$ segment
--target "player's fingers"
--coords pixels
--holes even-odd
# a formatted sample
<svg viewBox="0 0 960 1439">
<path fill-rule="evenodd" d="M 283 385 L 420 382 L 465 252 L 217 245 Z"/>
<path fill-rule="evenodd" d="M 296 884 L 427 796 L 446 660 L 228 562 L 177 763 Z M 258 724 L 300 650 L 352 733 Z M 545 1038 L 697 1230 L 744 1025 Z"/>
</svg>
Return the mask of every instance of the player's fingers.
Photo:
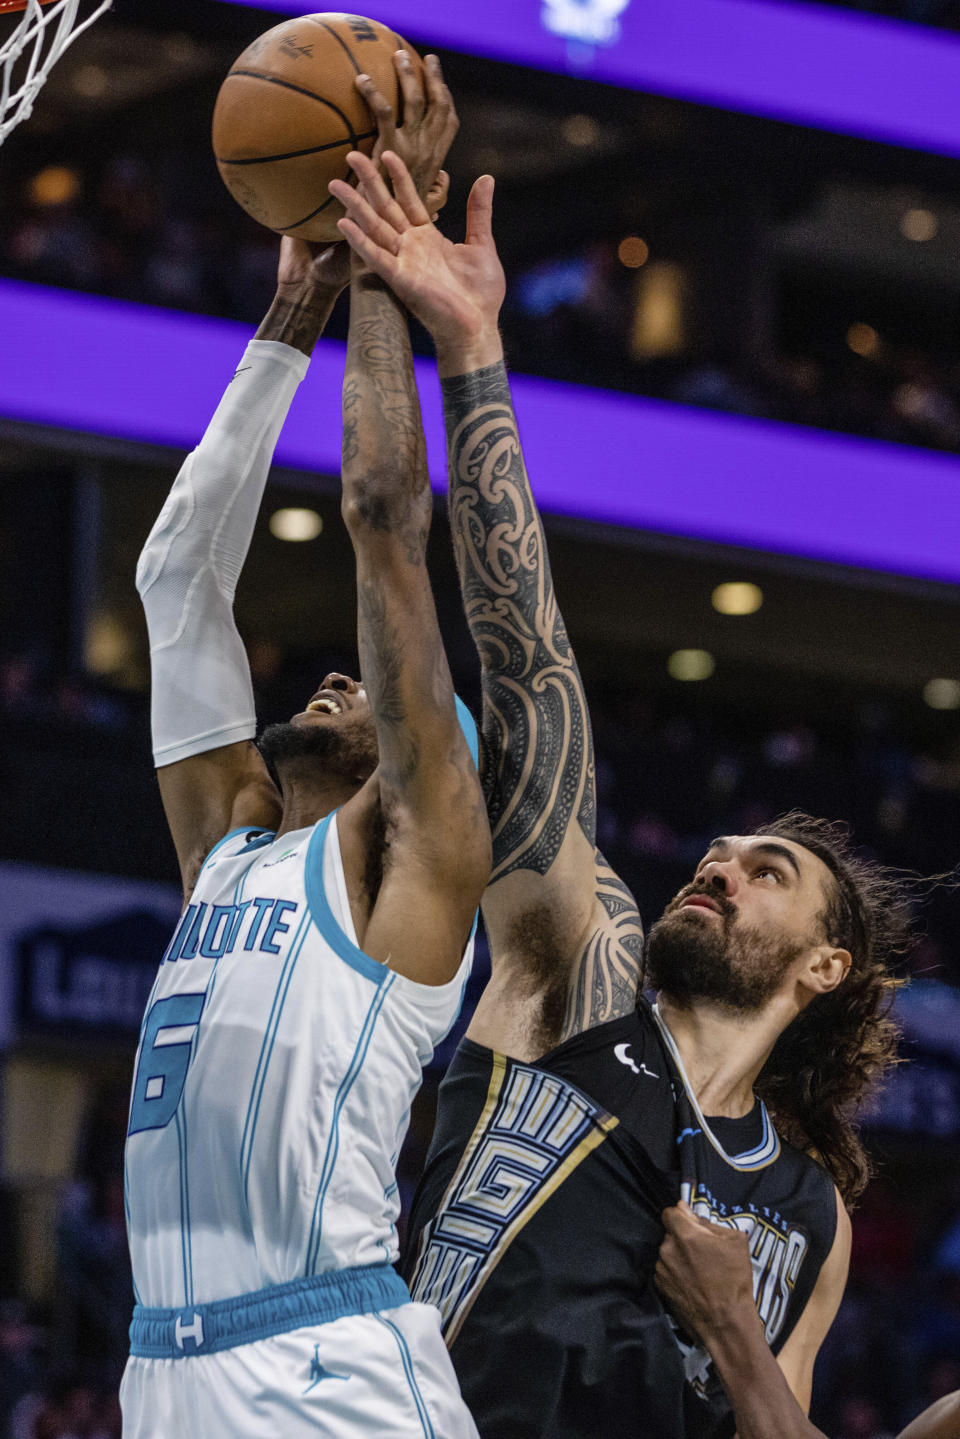
<svg viewBox="0 0 960 1439">
<path fill-rule="evenodd" d="M 428 54 L 424 60 L 425 83 L 431 118 L 435 120 L 444 132 L 449 131 L 452 136 L 459 127 L 459 118 L 456 111 L 452 94 L 444 80 L 439 58 L 433 54 Z"/>
<path fill-rule="evenodd" d="M 426 99 L 422 82 L 414 69 L 409 52 L 400 49 L 393 58 L 398 75 L 403 102 L 403 123 L 405 128 L 416 129 L 422 121 L 426 107 Z"/>
<path fill-rule="evenodd" d="M 474 183 L 467 201 L 466 243 L 490 247 L 493 243 L 492 222 L 495 181 L 492 175 L 482 175 Z"/>
<path fill-rule="evenodd" d="M 663 1210 L 661 1214 L 661 1222 L 668 1235 L 676 1233 L 680 1220 L 680 1209 L 678 1205 L 674 1205 Z"/>
<path fill-rule="evenodd" d="M 429 224 L 429 214 L 421 199 L 408 169 L 403 161 L 394 151 L 385 150 L 383 156 L 383 161 L 392 181 L 397 199 L 411 225 Z"/>
<path fill-rule="evenodd" d="M 396 230 L 373 209 L 362 191 L 349 185 L 344 181 L 335 179 L 329 183 L 329 191 L 344 207 L 351 221 L 378 246 L 395 254 L 398 248 L 400 236 Z"/>
<path fill-rule="evenodd" d="M 396 131 L 396 117 L 393 108 L 377 87 L 369 75 L 361 74 L 355 77 L 355 85 L 373 114 L 377 124 L 379 136 L 385 146 L 391 146 L 395 143 Z"/>
<path fill-rule="evenodd" d="M 672 1256 L 669 1252 L 665 1255 L 663 1251 L 665 1246 L 661 1246 L 661 1251 L 656 1262 L 654 1276 L 657 1286 L 663 1290 L 671 1288 L 672 1272 L 671 1264 Z"/>
<path fill-rule="evenodd" d="M 430 212 L 431 220 L 435 222 L 440 211 L 446 204 L 449 197 L 450 177 L 446 171 L 440 170 L 424 201 L 425 208 Z"/>
<path fill-rule="evenodd" d="M 410 227 L 403 208 L 390 193 L 378 168 L 370 159 L 359 152 L 354 151 L 347 154 L 347 161 L 357 177 L 360 192 L 370 207 L 397 231 L 401 233 Z M 385 150 L 380 158 L 385 162 L 387 156 L 395 152 Z"/>
<path fill-rule="evenodd" d="M 355 222 L 348 217 L 343 217 L 337 223 L 338 230 L 354 252 L 358 254 L 371 269 L 389 283 L 396 272 L 396 260 L 393 254 L 374 243 Z"/>
</svg>

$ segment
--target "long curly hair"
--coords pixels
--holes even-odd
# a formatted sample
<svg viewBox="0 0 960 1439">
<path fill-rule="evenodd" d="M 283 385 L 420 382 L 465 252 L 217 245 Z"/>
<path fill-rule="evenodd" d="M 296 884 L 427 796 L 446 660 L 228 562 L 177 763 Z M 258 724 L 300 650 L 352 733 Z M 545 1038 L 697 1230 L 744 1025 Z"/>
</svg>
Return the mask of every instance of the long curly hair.
<svg viewBox="0 0 960 1439">
<path fill-rule="evenodd" d="M 832 1176 L 848 1209 L 856 1204 L 871 1175 L 871 1162 L 857 1131 L 855 1116 L 862 1102 L 897 1060 L 899 1030 L 890 1013 L 896 989 L 904 983 L 893 971 L 913 942 L 912 904 L 917 883 L 911 877 L 856 854 L 846 826 L 792 811 L 755 831 L 793 841 L 815 854 L 829 869 L 835 881 L 820 917 L 827 941 L 850 952 L 852 963 L 844 981 L 831 993 L 817 996 L 780 1036 L 754 1087 L 771 1110 L 781 1136 L 799 1149 L 812 1152 Z"/>
</svg>

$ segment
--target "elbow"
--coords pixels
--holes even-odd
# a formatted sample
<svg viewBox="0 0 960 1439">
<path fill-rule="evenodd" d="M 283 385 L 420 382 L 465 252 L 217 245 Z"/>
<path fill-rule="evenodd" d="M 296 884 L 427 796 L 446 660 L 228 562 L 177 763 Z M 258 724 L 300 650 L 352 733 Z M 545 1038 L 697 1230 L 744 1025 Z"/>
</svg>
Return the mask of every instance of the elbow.
<svg viewBox="0 0 960 1439">
<path fill-rule="evenodd" d="M 426 477 L 412 487 L 410 476 L 393 469 L 378 469 L 348 482 L 345 477 L 341 512 L 348 531 L 354 539 L 372 536 L 406 535 L 413 528 L 421 528 L 429 523 L 431 508 L 431 494 Z"/>
</svg>

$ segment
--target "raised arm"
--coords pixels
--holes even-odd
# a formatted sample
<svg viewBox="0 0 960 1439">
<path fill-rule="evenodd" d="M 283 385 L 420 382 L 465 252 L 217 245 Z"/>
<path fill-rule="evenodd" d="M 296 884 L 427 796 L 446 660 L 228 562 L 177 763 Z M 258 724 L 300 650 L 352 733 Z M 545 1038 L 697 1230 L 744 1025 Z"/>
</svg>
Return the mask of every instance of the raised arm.
<svg viewBox="0 0 960 1439">
<path fill-rule="evenodd" d="M 283 238 L 276 297 L 255 338 L 248 347 L 204 437 L 185 462 L 140 556 L 136 576 L 149 630 L 152 680 L 151 712 L 154 753 L 162 799 L 179 861 L 186 902 L 209 849 L 231 828 L 275 826 L 281 810 L 278 793 L 253 742 L 256 724 L 249 665 L 233 616 L 234 591 L 249 546 L 279 432 L 316 342 L 349 275 L 347 247 L 334 246 L 320 252 L 301 241 Z"/>
<path fill-rule="evenodd" d="M 456 972 L 490 868 L 489 828 L 475 765 L 457 715 L 453 685 L 442 644 L 425 558 L 433 502 L 405 310 L 384 281 L 355 259 L 343 404 L 343 512 L 356 556 L 360 666 L 377 734 L 380 761 L 376 775 L 384 861 L 362 943 L 367 953 L 416 980 L 436 985 L 450 980 Z M 434 152 L 422 169 L 423 185 L 443 157 L 456 129 L 456 116 L 435 61 L 427 57 L 428 122 L 433 116 L 435 132 L 408 139 L 418 155 Z M 346 843 L 376 844 L 362 793 L 344 807 L 340 822 Z M 410 126 L 409 103 L 405 105 L 405 131 Z"/>
<path fill-rule="evenodd" d="M 477 772 L 457 717 L 453 687 L 440 635 L 425 558 L 432 502 L 405 312 L 380 278 L 361 271 L 352 283 L 350 334 L 344 392 L 343 511 L 356 556 L 360 669 L 370 702 L 379 746 L 378 786 L 384 836 L 383 872 L 362 943 L 367 953 L 420 982 L 444 983 L 455 974 L 489 870 L 489 832 Z M 355 813 L 363 825 L 363 803 L 346 806 L 341 823 L 345 829 Z M 365 845 L 377 842 L 364 823 Z"/>
<path fill-rule="evenodd" d="M 634 1008 L 643 935 L 633 897 L 596 849 L 596 795 L 591 725 L 581 677 L 555 593 L 544 530 L 527 475 L 503 357 L 472 369 L 471 344 L 467 341 L 438 347 L 448 445 L 451 525 L 467 619 L 481 659 L 485 753 L 484 787 L 494 842 L 494 871 L 483 905 L 496 971 L 471 1028 L 472 1036 L 527 1057 L 569 1035 Z M 562 1020 L 550 1000 L 564 995 Z M 534 973 L 542 985 L 539 994 L 529 994 Z"/>
<path fill-rule="evenodd" d="M 482 176 L 469 198 L 466 244 L 457 246 L 444 239 L 412 202 L 401 163 L 388 153 L 384 156 L 398 200 L 376 185 L 362 156 L 350 157 L 364 193 L 337 190 L 349 213 L 340 228 L 357 251 L 385 278 L 434 336 L 443 388 L 450 472 L 451 521 L 467 615 L 481 658 L 484 699 L 484 785 L 493 833 L 495 871 L 483 905 L 494 958 L 494 974 L 470 1027 L 472 1036 L 522 1058 L 533 1058 L 561 1038 L 629 1010 L 635 1003 L 643 937 L 633 897 L 596 851 L 594 774 L 590 724 L 581 680 L 554 592 L 542 525 L 526 474 L 500 341 L 497 321 L 505 286 L 491 231 L 493 180 Z"/>
</svg>

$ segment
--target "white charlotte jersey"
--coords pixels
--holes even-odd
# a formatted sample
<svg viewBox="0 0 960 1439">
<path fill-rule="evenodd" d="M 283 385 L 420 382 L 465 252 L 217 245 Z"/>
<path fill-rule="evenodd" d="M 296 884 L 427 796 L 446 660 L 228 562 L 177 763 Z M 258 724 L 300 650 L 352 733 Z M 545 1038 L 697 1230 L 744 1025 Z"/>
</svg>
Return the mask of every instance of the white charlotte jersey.
<svg viewBox="0 0 960 1439">
<path fill-rule="evenodd" d="M 442 987 L 420 985 L 372 960 L 358 948 L 348 900 L 334 814 L 314 827 L 283 835 L 246 830 L 231 833 L 211 851 L 158 973 L 141 1031 L 126 1148 L 127 1219 L 136 1295 L 140 1305 L 159 1307 L 199 1305 L 327 1271 L 395 1260 L 399 1201 L 394 1169 L 423 1067 L 458 1015 L 472 956 L 472 937 L 456 977 Z"/>
</svg>

